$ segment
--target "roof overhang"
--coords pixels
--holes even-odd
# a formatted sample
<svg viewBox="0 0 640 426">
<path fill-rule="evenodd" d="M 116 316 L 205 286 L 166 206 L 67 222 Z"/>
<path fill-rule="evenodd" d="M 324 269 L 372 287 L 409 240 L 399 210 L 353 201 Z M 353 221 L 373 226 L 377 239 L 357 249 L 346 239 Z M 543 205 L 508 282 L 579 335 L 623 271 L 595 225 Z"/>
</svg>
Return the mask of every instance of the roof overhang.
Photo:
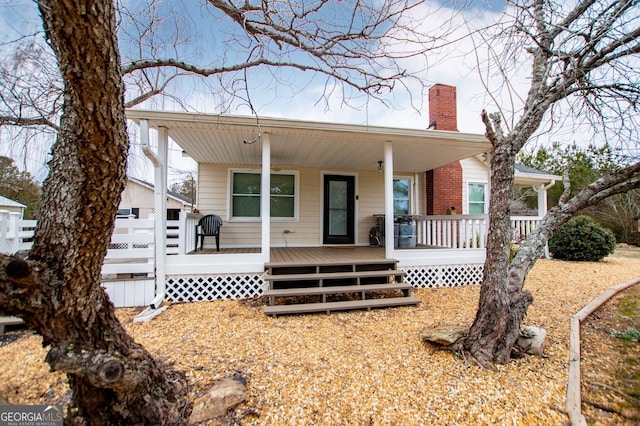
<svg viewBox="0 0 640 426">
<path fill-rule="evenodd" d="M 529 173 L 521 172 L 516 170 L 515 175 L 515 184 L 518 186 L 534 186 L 545 185 L 549 183 L 562 182 L 562 176 L 555 175 L 539 172 L 541 173 Z"/>
<path fill-rule="evenodd" d="M 141 120 L 147 120 L 150 128 L 166 128 L 170 137 L 191 157 L 199 163 L 212 163 L 240 165 L 261 165 L 261 141 L 259 135 L 269 134 L 271 149 L 271 162 L 273 166 L 288 166 L 339 169 L 376 170 L 379 161 L 383 160 L 385 142 L 391 142 L 393 147 L 394 168 L 395 172 L 421 172 L 488 151 L 491 143 L 482 135 L 445 131 L 409 129 L 373 126 L 317 122 L 261 117 L 218 115 L 178 112 L 154 111 L 129 109 L 126 117 L 139 124 Z M 244 143 L 257 139 L 256 143 Z"/>
</svg>

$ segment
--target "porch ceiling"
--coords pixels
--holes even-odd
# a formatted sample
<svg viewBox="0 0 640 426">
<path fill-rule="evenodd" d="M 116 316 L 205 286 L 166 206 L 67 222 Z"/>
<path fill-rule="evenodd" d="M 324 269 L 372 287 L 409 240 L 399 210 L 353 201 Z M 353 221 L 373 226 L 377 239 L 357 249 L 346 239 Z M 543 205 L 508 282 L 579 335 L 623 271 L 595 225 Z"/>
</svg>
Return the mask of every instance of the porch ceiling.
<svg viewBox="0 0 640 426">
<path fill-rule="evenodd" d="M 271 118 L 259 118 L 262 134 L 269 133 L 271 142 L 271 162 L 273 166 L 288 166 L 342 169 L 375 170 L 384 156 L 384 142 L 393 142 L 394 172 L 422 172 L 464 158 L 488 151 L 491 146 L 483 135 L 444 131 L 406 129 L 372 126 L 314 122 Z M 250 145 L 243 142 L 253 140 L 260 134 L 255 117 L 137 110 L 127 110 L 127 117 L 137 123 L 144 119 L 148 120 L 150 128 L 166 127 L 170 137 L 190 156 L 199 163 L 213 163 L 247 165 L 261 165 L 261 145 L 260 140 Z"/>
</svg>

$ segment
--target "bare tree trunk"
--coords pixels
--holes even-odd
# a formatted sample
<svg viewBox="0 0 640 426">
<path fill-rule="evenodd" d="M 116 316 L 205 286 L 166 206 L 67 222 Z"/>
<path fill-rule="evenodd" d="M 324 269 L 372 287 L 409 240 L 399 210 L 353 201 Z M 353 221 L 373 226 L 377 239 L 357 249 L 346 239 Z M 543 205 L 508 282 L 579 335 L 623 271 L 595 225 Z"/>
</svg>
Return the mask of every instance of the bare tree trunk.
<svg viewBox="0 0 640 426">
<path fill-rule="evenodd" d="M 475 320 L 463 345 L 465 351 L 480 365 L 488 367 L 495 363 L 505 364 L 510 358 L 510 352 L 519 334 L 520 323 L 533 299 L 528 292 L 522 292 L 518 286 L 508 285 L 511 232 L 509 203 L 513 187 L 516 151 L 512 147 L 512 143 L 499 132 L 489 138 L 493 144 L 490 163 L 491 175 L 491 183 L 488 237 L 483 280 L 478 308 Z"/>
<path fill-rule="evenodd" d="M 34 241 L 28 260 L 0 256 L 0 306 L 6 311 L 20 316 L 43 337 L 44 345 L 52 345 L 46 358 L 52 370 L 65 371 L 73 394 L 70 421 L 79 424 L 183 424 L 188 415 L 187 384 L 183 375 L 158 362 L 128 335 L 115 316 L 113 306 L 100 285 L 101 268 L 113 228 L 121 193 L 125 185 L 128 144 L 120 63 L 115 34 L 114 2 L 107 0 L 86 3 L 78 0 L 40 0 L 39 5 L 48 39 L 56 54 L 64 82 L 64 106 L 60 129 L 50 165 L 50 174 L 44 184 L 41 211 Z"/>
<path fill-rule="evenodd" d="M 499 114 L 488 116 L 483 111 L 483 120 L 487 128 L 487 135 L 492 144 L 490 168 L 491 172 L 491 188 L 488 235 L 484 273 L 477 313 L 467 337 L 457 345 L 474 361 L 484 367 L 489 368 L 496 364 L 506 364 L 510 359 L 512 349 L 519 335 L 521 324 L 533 299 L 532 295 L 523 289 L 527 274 L 542 255 L 546 243 L 555 230 L 579 211 L 613 195 L 625 192 L 640 185 L 640 162 L 616 171 L 594 182 L 568 201 L 563 196 L 559 205 L 549 211 L 533 234 L 529 236 L 521 246 L 513 261 L 509 262 L 511 233 L 509 202 L 514 180 L 515 157 L 521 145 L 513 136 L 505 137 L 501 132 Z"/>
</svg>

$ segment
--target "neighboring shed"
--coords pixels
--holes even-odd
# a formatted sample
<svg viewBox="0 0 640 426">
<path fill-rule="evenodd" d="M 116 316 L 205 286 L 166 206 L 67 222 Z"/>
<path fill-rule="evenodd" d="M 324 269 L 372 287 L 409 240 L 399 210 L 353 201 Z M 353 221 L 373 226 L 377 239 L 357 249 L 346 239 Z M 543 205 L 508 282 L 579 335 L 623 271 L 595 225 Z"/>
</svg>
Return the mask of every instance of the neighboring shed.
<svg viewBox="0 0 640 426">
<path fill-rule="evenodd" d="M 118 211 L 118 217 L 127 217 L 133 214 L 136 218 L 143 219 L 147 219 L 154 210 L 154 185 L 144 181 L 129 177 L 124 191 Z M 191 212 L 192 202 L 189 198 L 175 192 L 167 191 L 167 220 L 177 220 L 179 211 Z"/>
<path fill-rule="evenodd" d="M 12 212 L 20 213 L 20 217 L 22 218 L 24 214 L 24 210 L 25 210 L 27 206 L 15 201 L 0 195 L 0 210 L 6 210 Z"/>
</svg>

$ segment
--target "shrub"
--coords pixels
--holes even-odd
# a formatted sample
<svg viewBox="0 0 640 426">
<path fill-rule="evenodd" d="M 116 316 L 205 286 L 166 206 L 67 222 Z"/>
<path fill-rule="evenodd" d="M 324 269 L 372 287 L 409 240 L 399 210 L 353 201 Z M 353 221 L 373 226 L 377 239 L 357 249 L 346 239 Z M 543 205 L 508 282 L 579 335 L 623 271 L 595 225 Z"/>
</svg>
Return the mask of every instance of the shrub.
<svg viewBox="0 0 640 426">
<path fill-rule="evenodd" d="M 563 260 L 580 261 L 597 261 L 602 259 L 614 251 L 616 242 L 613 233 L 609 230 L 600 226 L 587 216 L 578 216 L 573 218 L 559 228 L 554 234 L 549 241 L 549 248 L 555 258 Z"/>
<path fill-rule="evenodd" d="M 635 342 L 640 342 L 640 331 L 637 329 L 632 327 L 628 327 L 626 331 L 617 331 L 615 330 L 611 331 L 611 335 L 626 341 Z"/>
</svg>

